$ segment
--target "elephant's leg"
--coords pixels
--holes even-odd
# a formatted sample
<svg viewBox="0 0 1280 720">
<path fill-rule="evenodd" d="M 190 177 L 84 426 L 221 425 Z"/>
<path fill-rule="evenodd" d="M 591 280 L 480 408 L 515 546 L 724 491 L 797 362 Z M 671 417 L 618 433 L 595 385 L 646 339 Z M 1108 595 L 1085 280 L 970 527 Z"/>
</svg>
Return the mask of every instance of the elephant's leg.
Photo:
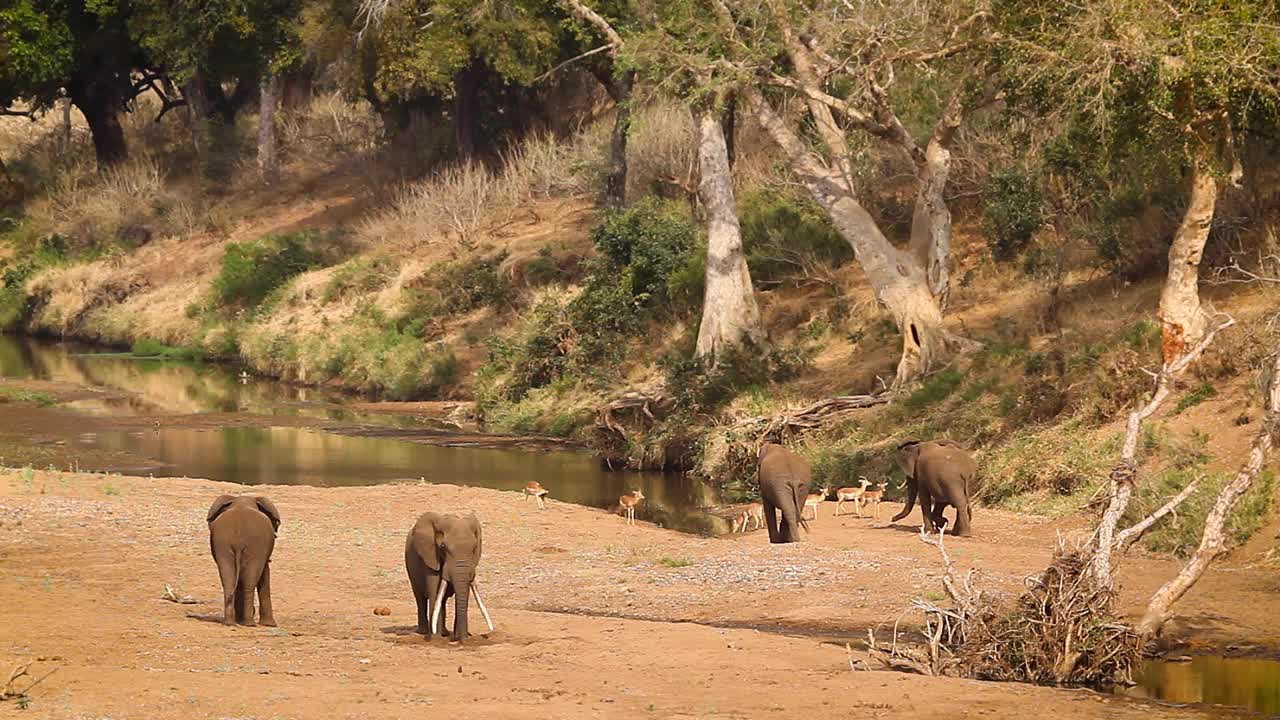
<svg viewBox="0 0 1280 720">
<path fill-rule="evenodd" d="M 932 524 L 935 529 L 940 529 L 948 526 L 948 522 L 945 516 L 944 512 L 948 504 L 942 501 L 938 501 L 934 503 L 931 519 Z"/>
<path fill-rule="evenodd" d="M 259 620 L 260 624 L 270 627 L 276 627 L 277 623 L 274 619 L 271 597 L 269 561 L 264 565 L 257 587 L 259 611 Z"/>
<path fill-rule="evenodd" d="M 419 603 L 419 632 L 429 639 L 433 637 L 433 629 L 431 621 L 439 588 L 439 584 L 442 580 L 440 574 L 427 571 L 424 578 L 425 588 L 425 598 Z"/>
<path fill-rule="evenodd" d="M 255 557 L 247 551 L 241 561 L 239 582 L 237 591 L 238 601 L 238 615 L 237 620 L 240 624 L 251 627 L 256 626 L 254 608 L 254 597 L 266 565 L 265 559 Z"/>
<path fill-rule="evenodd" d="M 431 636 L 429 604 L 430 593 L 428 589 L 427 572 L 420 559 L 415 556 L 406 558 L 406 566 L 417 611 L 417 622 L 416 633 Z"/>
<path fill-rule="evenodd" d="M 236 587 L 238 579 L 234 558 L 230 550 L 215 556 L 215 561 L 217 565 L 223 590 L 224 608 L 224 624 L 234 625 L 237 617 Z"/>
<path fill-rule="evenodd" d="M 763 502 L 763 510 L 768 531 L 769 537 L 771 543 L 778 543 L 782 542 L 779 533 L 777 523 L 776 509 L 768 499 L 764 497 Z"/>
<path fill-rule="evenodd" d="M 922 488 L 921 489 L 918 496 L 919 504 L 922 514 L 922 522 L 928 531 L 932 531 L 936 529 L 933 520 L 933 503 L 930 494 Z"/>
<path fill-rule="evenodd" d="M 956 499 L 956 518 L 953 535 L 962 536 L 968 536 L 971 532 L 971 508 L 967 498 L 962 496 Z"/>
</svg>

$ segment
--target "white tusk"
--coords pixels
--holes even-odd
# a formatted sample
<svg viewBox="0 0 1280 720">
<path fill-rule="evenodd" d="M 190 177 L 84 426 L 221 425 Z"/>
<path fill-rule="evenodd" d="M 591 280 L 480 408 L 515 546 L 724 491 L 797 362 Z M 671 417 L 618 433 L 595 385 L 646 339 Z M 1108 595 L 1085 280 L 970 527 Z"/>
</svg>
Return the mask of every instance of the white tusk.
<svg viewBox="0 0 1280 720">
<path fill-rule="evenodd" d="M 475 584 L 470 585 L 473 594 L 491 633 L 495 630 L 495 626 L 487 609 L 481 597 Z"/>
<path fill-rule="evenodd" d="M 444 596 L 447 586 L 447 582 L 441 577 L 439 590 L 435 602 L 435 607 L 432 614 L 431 629 L 433 634 L 441 634 L 440 629 L 440 621 L 443 604 Z"/>
</svg>

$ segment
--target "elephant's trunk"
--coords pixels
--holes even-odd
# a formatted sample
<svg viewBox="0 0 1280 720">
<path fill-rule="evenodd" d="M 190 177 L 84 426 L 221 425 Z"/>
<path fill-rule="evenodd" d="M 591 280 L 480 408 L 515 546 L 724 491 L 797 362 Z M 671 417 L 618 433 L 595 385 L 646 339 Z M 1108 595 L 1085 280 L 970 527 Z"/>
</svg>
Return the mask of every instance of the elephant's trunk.
<svg viewBox="0 0 1280 720">
<path fill-rule="evenodd" d="M 454 586 L 455 615 L 452 640 L 456 642 L 463 641 L 468 637 L 468 606 L 471 593 L 471 580 L 458 581 Z"/>
<path fill-rule="evenodd" d="M 914 507 L 916 500 L 918 490 L 916 481 L 909 476 L 905 481 L 908 486 L 908 492 L 906 504 L 901 512 L 900 512 L 891 519 L 891 522 L 896 522 L 908 516 Z"/>
</svg>

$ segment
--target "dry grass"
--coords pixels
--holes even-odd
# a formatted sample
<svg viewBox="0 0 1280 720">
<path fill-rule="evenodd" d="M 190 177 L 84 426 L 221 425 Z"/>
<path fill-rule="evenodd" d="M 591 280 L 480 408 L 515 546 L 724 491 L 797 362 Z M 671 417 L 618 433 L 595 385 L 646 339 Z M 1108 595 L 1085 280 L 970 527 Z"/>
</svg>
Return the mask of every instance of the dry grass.
<svg viewBox="0 0 1280 720">
<path fill-rule="evenodd" d="M 630 199 L 658 191 L 669 192 L 668 177 L 683 182 L 696 177 L 697 155 L 697 138 L 696 129 L 689 111 L 680 105 L 660 101 L 643 107 L 634 113 L 628 144 L 628 162 L 627 193 Z"/>
<path fill-rule="evenodd" d="M 587 139 L 579 137 L 562 144 L 546 137 L 532 139 L 506 155 L 499 170 L 494 171 L 475 163 L 446 166 L 428 179 L 404 188 L 389 208 L 364 220 L 356 232 L 364 246 L 409 251 L 429 243 L 444 242 L 458 248 L 471 249 L 511 220 L 512 214 L 530 201 L 548 197 L 580 195 L 597 185 L 599 164 Z"/>
<path fill-rule="evenodd" d="M 372 153 L 377 150 L 382 134 L 381 122 L 367 101 L 350 101 L 337 92 L 316 94 L 305 106 L 280 112 L 277 126 L 282 146 L 293 156 L 312 157 L 333 163 L 346 161 L 351 155 Z"/>
</svg>

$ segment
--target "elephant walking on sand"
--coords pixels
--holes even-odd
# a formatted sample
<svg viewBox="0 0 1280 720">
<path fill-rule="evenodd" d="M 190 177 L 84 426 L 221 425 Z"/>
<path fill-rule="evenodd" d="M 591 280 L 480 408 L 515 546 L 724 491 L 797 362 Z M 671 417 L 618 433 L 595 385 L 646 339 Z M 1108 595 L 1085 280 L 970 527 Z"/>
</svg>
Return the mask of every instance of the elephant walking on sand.
<svg viewBox="0 0 1280 720">
<path fill-rule="evenodd" d="M 221 495 L 215 500 L 207 515 L 211 551 L 219 572 L 224 598 L 224 624 L 254 625 L 254 594 L 257 590 L 259 618 L 262 625 L 275 627 L 271 598 L 269 563 L 281 518 L 274 505 L 266 497 Z"/>
<path fill-rule="evenodd" d="M 762 446 L 759 452 L 759 485 L 766 525 L 771 543 L 796 542 L 800 540 L 798 527 L 802 526 L 808 532 L 808 525 L 802 514 L 808 497 L 810 478 L 810 467 L 805 459 L 782 445 L 770 443 Z M 782 517 L 780 526 L 777 517 L 780 512 Z"/>
<path fill-rule="evenodd" d="M 455 618 L 451 640 L 459 643 L 468 637 L 468 599 L 473 594 L 491 631 L 494 626 L 474 581 L 482 549 L 481 526 L 475 514 L 457 515 L 428 512 L 420 516 L 408 535 L 405 550 L 405 565 L 417 604 L 418 618 L 417 632 L 430 639 L 434 634 L 444 634 L 445 605 L 450 596 L 455 599 Z"/>
<path fill-rule="evenodd" d="M 948 505 L 956 509 L 956 521 L 948 525 L 952 535 L 970 536 L 972 516 L 970 499 L 977 468 L 972 456 L 955 442 L 948 440 L 922 441 L 910 440 L 898 446 L 898 461 L 906 476 L 908 495 L 904 509 L 892 518 L 893 523 L 906 517 L 911 511 L 918 495 L 925 526 L 934 531 L 947 524 L 943 512 Z"/>
</svg>

